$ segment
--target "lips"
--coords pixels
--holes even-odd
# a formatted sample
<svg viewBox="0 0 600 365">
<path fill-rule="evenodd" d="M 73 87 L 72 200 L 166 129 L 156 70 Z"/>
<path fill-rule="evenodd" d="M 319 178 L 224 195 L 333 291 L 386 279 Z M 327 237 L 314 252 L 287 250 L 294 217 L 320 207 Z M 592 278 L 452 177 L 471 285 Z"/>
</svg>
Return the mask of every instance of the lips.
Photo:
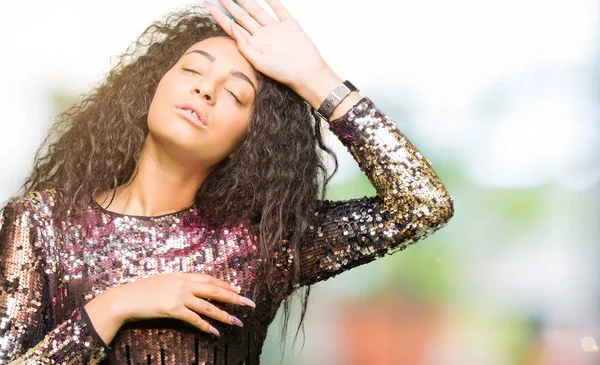
<svg viewBox="0 0 600 365">
<path fill-rule="evenodd" d="M 208 125 L 206 121 L 206 115 L 200 106 L 196 104 L 188 103 L 184 103 L 176 106 L 176 107 L 183 115 L 185 117 L 194 123 L 200 126 L 205 127 Z"/>
</svg>

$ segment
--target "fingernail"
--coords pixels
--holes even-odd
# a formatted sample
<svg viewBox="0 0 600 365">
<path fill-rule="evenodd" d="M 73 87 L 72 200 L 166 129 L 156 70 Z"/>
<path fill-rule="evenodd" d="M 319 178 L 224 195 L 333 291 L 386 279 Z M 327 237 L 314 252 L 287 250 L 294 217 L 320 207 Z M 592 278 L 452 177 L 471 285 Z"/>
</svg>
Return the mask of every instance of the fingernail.
<svg viewBox="0 0 600 365">
<path fill-rule="evenodd" d="M 202 2 L 205 7 L 209 7 L 211 4 L 210 2 L 205 0 L 205 1 Z"/>
<path fill-rule="evenodd" d="M 240 288 L 235 285 L 232 283 L 230 283 L 231 288 L 238 293 L 240 293 Z"/>
<path fill-rule="evenodd" d="M 242 327 L 244 326 L 242 321 L 236 317 L 232 315 L 229 315 L 229 318 L 230 322 L 240 327 Z"/>
<path fill-rule="evenodd" d="M 244 297 L 240 297 L 240 302 L 244 304 L 250 306 L 254 308 L 256 307 L 256 304 L 252 301 L 249 299 Z"/>
<path fill-rule="evenodd" d="M 218 337 L 220 337 L 220 334 L 218 330 L 212 326 L 209 326 L 209 331 L 213 334 Z"/>
</svg>

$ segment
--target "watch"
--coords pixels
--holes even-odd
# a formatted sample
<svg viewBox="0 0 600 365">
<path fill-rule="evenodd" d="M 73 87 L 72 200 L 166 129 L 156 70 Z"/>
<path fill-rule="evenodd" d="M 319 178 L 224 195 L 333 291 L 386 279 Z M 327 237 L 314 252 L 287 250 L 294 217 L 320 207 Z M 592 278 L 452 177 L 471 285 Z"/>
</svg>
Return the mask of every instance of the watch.
<svg viewBox="0 0 600 365">
<path fill-rule="evenodd" d="M 327 121 L 336 107 L 350 92 L 355 91 L 359 91 L 350 81 L 346 80 L 332 91 L 321 105 L 317 111 L 318 114 Z"/>
</svg>

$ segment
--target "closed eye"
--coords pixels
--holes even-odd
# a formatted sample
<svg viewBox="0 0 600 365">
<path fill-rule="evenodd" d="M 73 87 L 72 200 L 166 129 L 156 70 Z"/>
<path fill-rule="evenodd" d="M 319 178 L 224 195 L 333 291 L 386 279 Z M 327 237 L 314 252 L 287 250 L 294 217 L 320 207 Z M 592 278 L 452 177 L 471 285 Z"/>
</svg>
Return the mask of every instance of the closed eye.
<svg viewBox="0 0 600 365">
<path fill-rule="evenodd" d="M 184 71 L 195 74 L 200 75 L 202 75 L 203 74 L 198 71 L 193 69 L 186 68 L 182 68 Z M 231 94 L 231 96 L 235 99 L 238 104 L 243 105 L 243 104 L 239 98 L 232 92 L 228 90 L 226 90 L 227 92 Z"/>
<path fill-rule="evenodd" d="M 238 104 L 243 104 L 237 96 L 232 92 L 228 90 L 225 90 L 228 92 L 233 96 Z"/>
<path fill-rule="evenodd" d="M 203 75 L 198 71 L 193 69 L 183 68 L 184 71 L 200 75 Z"/>
</svg>

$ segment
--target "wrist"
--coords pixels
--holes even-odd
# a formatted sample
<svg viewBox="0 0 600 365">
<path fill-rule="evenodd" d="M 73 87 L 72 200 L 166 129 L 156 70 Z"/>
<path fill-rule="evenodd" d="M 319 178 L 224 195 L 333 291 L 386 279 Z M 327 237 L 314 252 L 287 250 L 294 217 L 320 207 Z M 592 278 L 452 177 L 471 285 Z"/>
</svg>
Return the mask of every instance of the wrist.
<svg viewBox="0 0 600 365">
<path fill-rule="evenodd" d="M 315 72 L 311 73 L 311 77 L 301 87 L 296 90 L 296 93 L 309 103 L 313 109 L 318 110 L 321 105 L 333 90 L 344 81 L 327 66 Z M 356 91 L 352 91 L 337 105 L 327 121 L 331 121 L 342 116 L 363 97 Z"/>
<path fill-rule="evenodd" d="M 92 327 L 92 331 L 100 338 L 106 347 L 110 344 L 123 324 L 125 319 L 117 309 L 115 302 L 106 291 L 83 306 L 89 321 Z"/>
<path fill-rule="evenodd" d="M 85 309 L 89 312 L 100 312 L 105 313 L 107 320 L 114 325 L 120 327 L 127 321 L 127 314 L 121 300 L 113 292 L 114 288 L 105 291 L 89 302 L 85 305 Z"/>
<path fill-rule="evenodd" d="M 317 110 L 333 89 L 343 82 L 343 81 L 332 69 L 326 66 L 313 72 L 310 75 L 302 85 L 294 91 L 310 104 L 313 109 Z"/>
</svg>

